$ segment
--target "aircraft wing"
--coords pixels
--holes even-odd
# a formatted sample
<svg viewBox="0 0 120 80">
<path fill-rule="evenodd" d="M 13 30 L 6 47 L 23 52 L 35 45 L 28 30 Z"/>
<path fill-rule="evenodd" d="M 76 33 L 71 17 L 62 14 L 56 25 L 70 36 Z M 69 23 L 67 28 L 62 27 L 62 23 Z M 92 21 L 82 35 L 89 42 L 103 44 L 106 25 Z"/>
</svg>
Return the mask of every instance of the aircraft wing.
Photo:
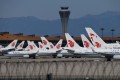
<svg viewBox="0 0 120 80">
<path fill-rule="evenodd" d="M 75 50 L 67 48 L 63 48 L 63 49 L 68 51 L 68 53 L 74 54 L 75 52 Z"/>
<path fill-rule="evenodd" d="M 113 53 L 103 52 L 99 52 L 95 51 L 95 49 L 91 47 L 92 51 L 95 53 L 105 56 L 112 56 L 116 54 Z"/>
<path fill-rule="evenodd" d="M 55 52 L 58 53 L 59 53 L 63 50 L 61 49 L 60 49 Z"/>
</svg>

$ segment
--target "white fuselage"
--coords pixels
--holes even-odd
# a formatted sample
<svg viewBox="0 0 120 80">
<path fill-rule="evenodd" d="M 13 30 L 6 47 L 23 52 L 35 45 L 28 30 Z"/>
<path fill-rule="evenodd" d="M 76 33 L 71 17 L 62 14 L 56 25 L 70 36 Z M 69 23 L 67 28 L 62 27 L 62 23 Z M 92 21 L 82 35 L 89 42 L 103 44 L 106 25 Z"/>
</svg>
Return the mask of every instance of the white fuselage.
<svg viewBox="0 0 120 80">
<path fill-rule="evenodd" d="M 68 49 L 68 52 L 74 55 L 83 56 L 88 56 L 92 57 L 90 56 L 97 57 L 101 57 L 101 55 L 96 53 L 91 50 L 93 49 L 84 48 L 74 49 L 70 48 L 66 48 L 67 51 Z"/>
<path fill-rule="evenodd" d="M 120 56 L 120 49 L 101 49 L 97 48 L 99 49 L 95 49 L 95 52 L 99 53 L 108 54 L 118 55 L 119 54 Z"/>
<path fill-rule="evenodd" d="M 11 49 L 16 49 L 14 48 L 2 48 L 1 47 L 0 52 L 5 51 Z"/>
<path fill-rule="evenodd" d="M 57 54 L 56 53 L 57 50 L 53 49 L 48 49 L 50 50 L 44 49 L 39 49 L 37 53 L 38 56 L 49 56 L 53 54 Z"/>
<path fill-rule="evenodd" d="M 29 57 L 29 55 L 34 54 L 38 53 L 37 52 L 37 50 L 32 50 L 28 51 L 11 51 L 6 54 L 4 54 L 4 56 L 11 57 L 24 57 L 25 55 Z"/>
<path fill-rule="evenodd" d="M 64 56 L 68 56 L 69 57 L 74 55 L 70 53 L 69 54 L 68 50 L 66 50 L 62 49 L 59 53 L 57 53 L 58 58 L 59 56 L 63 57 Z"/>
<path fill-rule="evenodd" d="M 103 45 L 106 47 L 104 48 L 113 49 L 120 49 L 120 44 L 116 43 L 109 43 L 111 44 L 107 44 Z"/>
</svg>

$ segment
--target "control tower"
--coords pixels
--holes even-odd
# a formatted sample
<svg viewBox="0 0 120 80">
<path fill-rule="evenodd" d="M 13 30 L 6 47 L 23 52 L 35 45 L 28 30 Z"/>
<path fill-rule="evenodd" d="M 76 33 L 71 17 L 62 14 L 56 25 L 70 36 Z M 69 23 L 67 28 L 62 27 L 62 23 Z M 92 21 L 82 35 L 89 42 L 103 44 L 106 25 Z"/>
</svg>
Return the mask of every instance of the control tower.
<svg viewBox="0 0 120 80">
<path fill-rule="evenodd" d="M 59 14 L 61 19 L 62 27 L 62 36 L 64 36 L 67 31 L 68 19 L 69 19 L 70 11 L 69 12 L 68 7 L 61 7 L 61 11 L 60 9 Z"/>
</svg>

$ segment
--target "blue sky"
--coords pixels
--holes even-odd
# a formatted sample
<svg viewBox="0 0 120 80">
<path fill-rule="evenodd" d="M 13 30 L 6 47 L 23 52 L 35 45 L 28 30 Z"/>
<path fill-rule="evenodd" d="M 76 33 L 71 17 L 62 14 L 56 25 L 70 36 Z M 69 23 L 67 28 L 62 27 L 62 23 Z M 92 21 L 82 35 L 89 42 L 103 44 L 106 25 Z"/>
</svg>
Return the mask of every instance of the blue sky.
<svg viewBox="0 0 120 80">
<path fill-rule="evenodd" d="M 34 16 L 40 19 L 45 20 L 50 20 L 59 19 L 59 16 L 58 11 L 59 11 L 61 6 L 69 6 L 69 9 L 71 12 L 70 18 L 77 18 L 90 14 L 95 15 L 109 11 L 120 11 L 120 0 L 0 0 L 0 18 L 14 17 L 29 16 Z"/>
</svg>

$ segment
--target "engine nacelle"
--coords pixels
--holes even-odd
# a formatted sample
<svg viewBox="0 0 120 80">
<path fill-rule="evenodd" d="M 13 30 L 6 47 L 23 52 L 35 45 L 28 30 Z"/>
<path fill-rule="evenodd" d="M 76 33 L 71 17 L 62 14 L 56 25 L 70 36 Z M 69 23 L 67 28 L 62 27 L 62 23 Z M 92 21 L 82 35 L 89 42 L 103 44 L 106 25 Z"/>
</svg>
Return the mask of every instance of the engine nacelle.
<svg viewBox="0 0 120 80">
<path fill-rule="evenodd" d="M 120 55 L 115 55 L 114 54 L 113 59 L 120 59 Z"/>
<path fill-rule="evenodd" d="M 28 55 L 24 55 L 22 56 L 28 58 L 30 56 Z"/>
<path fill-rule="evenodd" d="M 57 57 L 61 57 L 60 58 L 64 56 L 61 54 L 57 54 Z"/>
</svg>

